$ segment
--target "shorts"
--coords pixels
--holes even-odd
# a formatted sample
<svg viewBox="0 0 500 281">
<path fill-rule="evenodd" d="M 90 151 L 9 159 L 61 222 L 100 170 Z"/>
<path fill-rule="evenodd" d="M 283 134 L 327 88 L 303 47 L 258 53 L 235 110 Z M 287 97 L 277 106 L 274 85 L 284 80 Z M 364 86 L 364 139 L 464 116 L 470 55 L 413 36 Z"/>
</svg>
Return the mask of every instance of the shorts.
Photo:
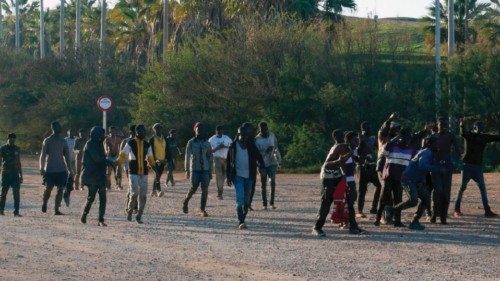
<svg viewBox="0 0 500 281">
<path fill-rule="evenodd" d="M 68 176 L 67 172 L 61 172 L 51 173 L 47 172 L 44 176 L 44 182 L 45 186 L 50 187 L 56 186 L 59 187 L 65 187 L 67 182 Z"/>
</svg>

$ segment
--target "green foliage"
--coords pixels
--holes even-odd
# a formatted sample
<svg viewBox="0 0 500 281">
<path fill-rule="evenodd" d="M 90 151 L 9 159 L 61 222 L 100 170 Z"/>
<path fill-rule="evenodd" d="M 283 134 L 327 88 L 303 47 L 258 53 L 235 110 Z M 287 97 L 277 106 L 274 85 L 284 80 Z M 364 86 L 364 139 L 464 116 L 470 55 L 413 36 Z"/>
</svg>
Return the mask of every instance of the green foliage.
<svg viewBox="0 0 500 281">
<path fill-rule="evenodd" d="M 121 127 L 127 125 L 130 121 L 129 106 L 128 102 L 134 89 L 133 82 L 136 78 L 134 71 L 110 58 L 103 58 L 101 68 L 99 62 L 99 53 L 94 51 L 96 46 L 90 46 L 77 54 L 71 54 L 61 59 L 52 57 L 39 61 L 28 60 L 17 54 L 5 49 L 0 49 L 0 60 L 8 65 L 10 60 L 19 62 L 8 68 L 0 67 L 0 103 L 6 105 L 0 113 L 0 121 L 2 125 L 2 135 L 12 131 L 18 133 L 20 145 L 26 149 L 38 150 L 42 140 L 49 132 L 51 121 L 59 120 L 66 129 L 90 128 L 95 125 L 101 124 L 102 114 L 96 107 L 96 99 L 102 95 L 108 95 L 112 97 L 115 103 L 115 107 L 109 114 L 109 123 Z"/>
</svg>

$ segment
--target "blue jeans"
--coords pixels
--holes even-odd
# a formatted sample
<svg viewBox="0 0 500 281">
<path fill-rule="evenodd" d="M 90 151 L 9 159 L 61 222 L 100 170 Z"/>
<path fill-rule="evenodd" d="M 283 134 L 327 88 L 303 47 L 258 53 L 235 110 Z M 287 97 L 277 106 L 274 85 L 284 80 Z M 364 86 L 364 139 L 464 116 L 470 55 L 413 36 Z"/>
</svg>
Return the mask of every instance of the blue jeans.
<svg viewBox="0 0 500 281">
<path fill-rule="evenodd" d="M 471 179 L 476 182 L 479 188 L 481 196 L 483 207 L 485 211 L 489 208 L 485 183 L 483 172 L 483 167 L 479 165 L 475 165 L 469 164 L 464 163 L 462 174 L 462 181 L 461 185 L 456 201 L 455 206 L 455 210 L 460 210 L 461 202 L 463 194 L 466 189 L 468 183 Z"/>
<path fill-rule="evenodd" d="M 236 208 L 238 219 L 240 224 L 245 222 L 245 220 L 250 202 L 250 196 L 252 188 L 253 183 L 252 179 L 236 176 L 234 183 L 236 194 Z"/>
</svg>

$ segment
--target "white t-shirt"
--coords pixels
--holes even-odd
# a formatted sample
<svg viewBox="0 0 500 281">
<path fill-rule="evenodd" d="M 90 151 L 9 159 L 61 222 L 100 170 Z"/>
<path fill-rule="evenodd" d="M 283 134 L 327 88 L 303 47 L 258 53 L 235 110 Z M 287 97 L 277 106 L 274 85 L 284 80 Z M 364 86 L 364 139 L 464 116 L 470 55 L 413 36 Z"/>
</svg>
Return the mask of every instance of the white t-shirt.
<svg viewBox="0 0 500 281">
<path fill-rule="evenodd" d="M 220 137 L 216 135 L 213 135 L 209 140 L 212 150 L 216 149 L 220 144 L 224 144 L 225 148 L 220 149 L 214 152 L 213 151 L 213 156 L 219 158 L 226 159 L 228 154 L 229 146 L 231 145 L 232 141 L 227 135 L 223 135 Z"/>
</svg>

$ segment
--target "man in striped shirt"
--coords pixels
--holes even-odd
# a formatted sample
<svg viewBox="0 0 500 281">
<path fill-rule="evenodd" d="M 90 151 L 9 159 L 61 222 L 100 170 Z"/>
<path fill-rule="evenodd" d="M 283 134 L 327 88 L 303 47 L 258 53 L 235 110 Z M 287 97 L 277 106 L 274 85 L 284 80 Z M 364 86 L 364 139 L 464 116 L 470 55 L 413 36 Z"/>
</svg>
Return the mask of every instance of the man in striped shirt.
<svg viewBox="0 0 500 281">
<path fill-rule="evenodd" d="M 375 226 L 379 226 L 383 211 L 385 206 L 390 200 L 392 193 L 394 205 L 399 204 L 402 200 L 402 189 L 401 180 L 403 171 L 404 171 L 415 153 L 415 149 L 410 146 L 411 136 L 409 129 L 405 128 L 400 131 L 400 136 L 387 143 L 382 154 L 386 158 L 382 175 L 384 183 L 382 194 L 376 216 Z M 401 212 L 394 213 L 394 227 L 403 227 L 405 226 L 401 223 Z"/>
</svg>

